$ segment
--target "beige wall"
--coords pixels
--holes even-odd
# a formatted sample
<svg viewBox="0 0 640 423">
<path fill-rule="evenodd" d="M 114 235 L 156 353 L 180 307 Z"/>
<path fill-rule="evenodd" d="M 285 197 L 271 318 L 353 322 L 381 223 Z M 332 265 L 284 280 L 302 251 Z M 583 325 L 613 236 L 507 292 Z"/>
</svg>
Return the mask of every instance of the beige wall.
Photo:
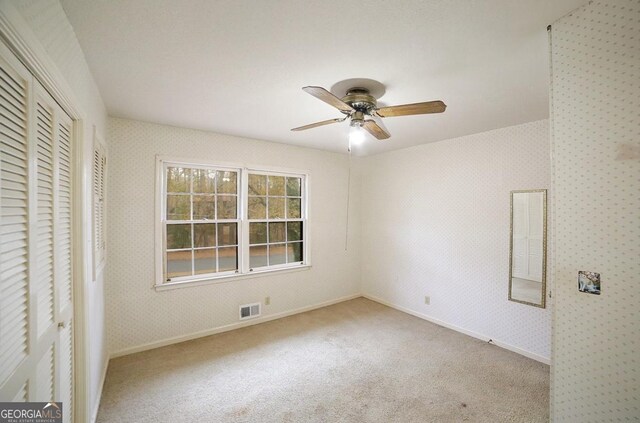
<svg viewBox="0 0 640 423">
<path fill-rule="evenodd" d="M 640 415 L 640 256 L 640 152 L 640 3 L 636 0 L 607 0 L 592 2 L 551 25 L 553 158 L 556 226 L 556 293 L 551 400 L 553 420 L 557 422 L 636 421 Z M 602 296 L 580 293 L 577 288 L 577 273 L 580 269 L 601 273 Z"/>
<path fill-rule="evenodd" d="M 274 315 L 342 298 L 359 293 L 358 215 L 358 195 L 352 195 L 349 228 L 350 247 L 345 251 L 348 176 L 349 160 L 347 155 L 173 127 L 120 119 L 110 119 L 108 135 L 110 146 L 108 186 L 108 255 L 106 292 L 109 348 L 111 353 L 123 353 L 178 337 L 204 332 L 238 323 L 238 305 L 263 301 L 266 296 L 271 296 L 271 305 L 263 307 L 263 315 Z M 152 288 L 155 283 L 155 241 L 154 236 L 156 155 L 198 159 L 249 166 L 268 166 L 307 170 L 309 174 L 310 196 L 309 224 L 312 269 L 305 271 L 272 275 L 158 292 Z M 355 170 L 352 179 L 352 191 L 358 193 L 358 176 Z"/>
<path fill-rule="evenodd" d="M 547 120 L 543 120 L 373 156 L 362 159 L 362 290 L 367 295 L 486 340 L 493 339 L 496 343 L 542 361 L 548 361 L 550 354 L 551 324 L 551 302 L 543 309 L 508 301 L 510 190 L 550 188 L 549 126 Z M 430 296 L 431 304 L 426 306 L 424 298 Z M 548 288 L 552 286 L 552 278 L 548 278 Z"/>
</svg>

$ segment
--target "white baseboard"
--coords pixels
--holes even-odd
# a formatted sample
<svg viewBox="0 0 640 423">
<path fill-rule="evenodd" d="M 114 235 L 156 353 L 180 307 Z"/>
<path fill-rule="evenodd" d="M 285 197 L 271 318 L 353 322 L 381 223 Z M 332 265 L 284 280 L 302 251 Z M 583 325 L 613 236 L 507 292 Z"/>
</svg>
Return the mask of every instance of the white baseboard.
<svg viewBox="0 0 640 423">
<path fill-rule="evenodd" d="M 274 320 L 305 312 L 324 307 L 361 297 L 362 295 L 358 293 L 324 302 L 291 310 L 273 314 L 245 321 L 235 323 L 215 328 L 152 342 L 133 347 L 127 348 L 110 354 L 110 359 L 165 346 L 212 335 L 254 325 Z"/>
<path fill-rule="evenodd" d="M 103 391 L 104 386 L 106 378 L 107 371 L 108 369 L 109 359 L 107 359 L 104 364 L 99 385 L 98 392 L 96 396 L 97 400 L 91 415 L 91 422 L 94 423 L 96 422 Z"/>
<path fill-rule="evenodd" d="M 491 339 L 493 344 L 532 359 L 543 363 L 549 365 L 551 361 L 550 358 L 546 357 L 540 355 L 520 348 L 498 340 L 494 338 L 450 324 L 440 320 L 398 305 L 368 294 L 362 294 L 363 297 L 403 312 L 419 318 L 444 327 L 487 342 Z"/>
<path fill-rule="evenodd" d="M 537 361 L 549 365 L 552 360 L 548 358 L 476 332 L 454 325 L 368 294 L 353 294 L 351 295 L 320 303 L 291 310 L 273 314 L 250 320 L 231 324 L 215 328 L 152 342 L 124 349 L 110 354 L 110 359 L 186 341 L 229 331 L 278 319 L 324 307 L 361 297 L 365 298 L 433 323 L 444 327 L 487 342 L 491 339 L 493 344 Z M 101 388 L 106 374 L 107 367 L 105 366 Z M 97 414 L 97 405 L 94 414 L 94 419 Z"/>
</svg>

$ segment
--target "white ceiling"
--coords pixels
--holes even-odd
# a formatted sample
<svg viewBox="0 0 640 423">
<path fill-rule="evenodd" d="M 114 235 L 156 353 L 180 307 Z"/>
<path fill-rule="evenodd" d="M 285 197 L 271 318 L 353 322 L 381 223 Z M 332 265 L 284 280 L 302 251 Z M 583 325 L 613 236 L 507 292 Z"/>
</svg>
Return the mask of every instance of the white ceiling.
<svg viewBox="0 0 640 423">
<path fill-rule="evenodd" d="M 386 84 L 386 93 L 380 100 L 385 106 L 441 99 L 449 106 L 444 114 L 386 118 L 385 123 L 393 137 L 383 142 L 370 138 L 357 148 L 356 154 L 371 154 L 527 122 L 548 117 L 548 48 L 546 26 L 587 1 L 583 0 L 370 0 L 275 1 L 201 0 L 107 0 L 101 1 L 61 0 L 76 33 L 110 115 L 335 151 L 346 151 L 348 122 L 292 133 L 289 128 L 341 116 L 338 111 L 300 90 L 305 85 L 318 85 L 330 89 L 334 83 L 349 78 L 371 78 Z"/>
</svg>

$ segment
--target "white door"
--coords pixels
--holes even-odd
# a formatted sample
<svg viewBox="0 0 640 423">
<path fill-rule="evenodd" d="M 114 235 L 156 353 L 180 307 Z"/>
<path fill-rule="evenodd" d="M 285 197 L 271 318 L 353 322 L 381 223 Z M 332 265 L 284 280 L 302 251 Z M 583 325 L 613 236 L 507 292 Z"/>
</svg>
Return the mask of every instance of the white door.
<svg viewBox="0 0 640 423">
<path fill-rule="evenodd" d="M 542 276 L 543 238 L 543 221 L 544 217 L 543 206 L 543 192 L 531 192 L 529 193 L 515 193 L 513 197 L 512 210 L 512 230 L 513 244 L 512 248 L 513 262 L 512 276 L 518 278 L 541 282 Z"/>
<path fill-rule="evenodd" d="M 528 244 L 527 248 L 528 252 L 528 265 L 527 263 L 528 273 L 526 279 L 542 282 L 543 258 L 543 222 L 544 218 L 543 205 L 543 192 L 534 192 L 528 194 Z"/>
<path fill-rule="evenodd" d="M 71 211 L 72 121 L 27 70 L 4 45 L 0 44 L 0 312 L 0 401 L 61 401 L 66 422 L 72 422 L 73 362 L 73 336 L 71 242 Z"/>
</svg>

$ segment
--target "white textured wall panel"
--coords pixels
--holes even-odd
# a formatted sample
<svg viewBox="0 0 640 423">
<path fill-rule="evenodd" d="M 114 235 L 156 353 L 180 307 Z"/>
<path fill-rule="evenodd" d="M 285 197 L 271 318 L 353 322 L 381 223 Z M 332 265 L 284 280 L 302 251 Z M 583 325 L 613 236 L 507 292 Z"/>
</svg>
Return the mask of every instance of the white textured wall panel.
<svg viewBox="0 0 640 423">
<path fill-rule="evenodd" d="M 554 187 L 556 194 L 556 295 L 551 404 L 555 422 L 639 421 L 640 415 L 640 229 L 640 0 L 592 1 L 552 25 L 552 104 L 554 168 Z M 577 290 L 577 274 L 579 270 L 593 271 L 601 274 L 602 295 L 583 294 Z"/>
<path fill-rule="evenodd" d="M 110 119 L 109 130 L 110 150 L 108 180 L 108 212 L 107 239 L 109 255 L 106 290 L 109 346 L 111 352 L 117 352 L 150 343 L 207 330 L 238 322 L 238 305 L 263 301 L 266 296 L 271 296 L 271 305 L 263 307 L 263 315 L 284 312 L 359 293 L 359 261 L 358 248 L 357 194 L 351 197 L 350 247 L 345 251 L 346 210 L 349 161 L 346 155 L 239 138 L 199 131 L 119 119 Z M 310 234 L 312 266 L 310 270 L 245 279 L 159 292 L 152 288 L 155 282 L 155 241 L 154 236 L 156 155 L 161 155 L 235 163 L 246 166 L 274 166 L 308 170 L 310 177 Z M 357 175 L 355 170 L 351 185 L 357 193 Z"/>
<path fill-rule="evenodd" d="M 362 159 L 362 288 L 364 293 L 396 305 L 523 350 L 545 359 L 550 358 L 551 320 L 551 301 L 547 298 L 547 308 L 543 309 L 508 301 L 510 190 L 550 188 L 549 132 L 548 121 L 544 120 L 368 157 Z M 424 296 L 431 296 L 431 305 L 425 305 Z M 552 278 L 547 277 L 547 288 L 552 288 Z M 548 258 L 548 277 L 553 262 Z M 553 201 L 553 193 L 549 192 L 549 201 Z"/>
</svg>

